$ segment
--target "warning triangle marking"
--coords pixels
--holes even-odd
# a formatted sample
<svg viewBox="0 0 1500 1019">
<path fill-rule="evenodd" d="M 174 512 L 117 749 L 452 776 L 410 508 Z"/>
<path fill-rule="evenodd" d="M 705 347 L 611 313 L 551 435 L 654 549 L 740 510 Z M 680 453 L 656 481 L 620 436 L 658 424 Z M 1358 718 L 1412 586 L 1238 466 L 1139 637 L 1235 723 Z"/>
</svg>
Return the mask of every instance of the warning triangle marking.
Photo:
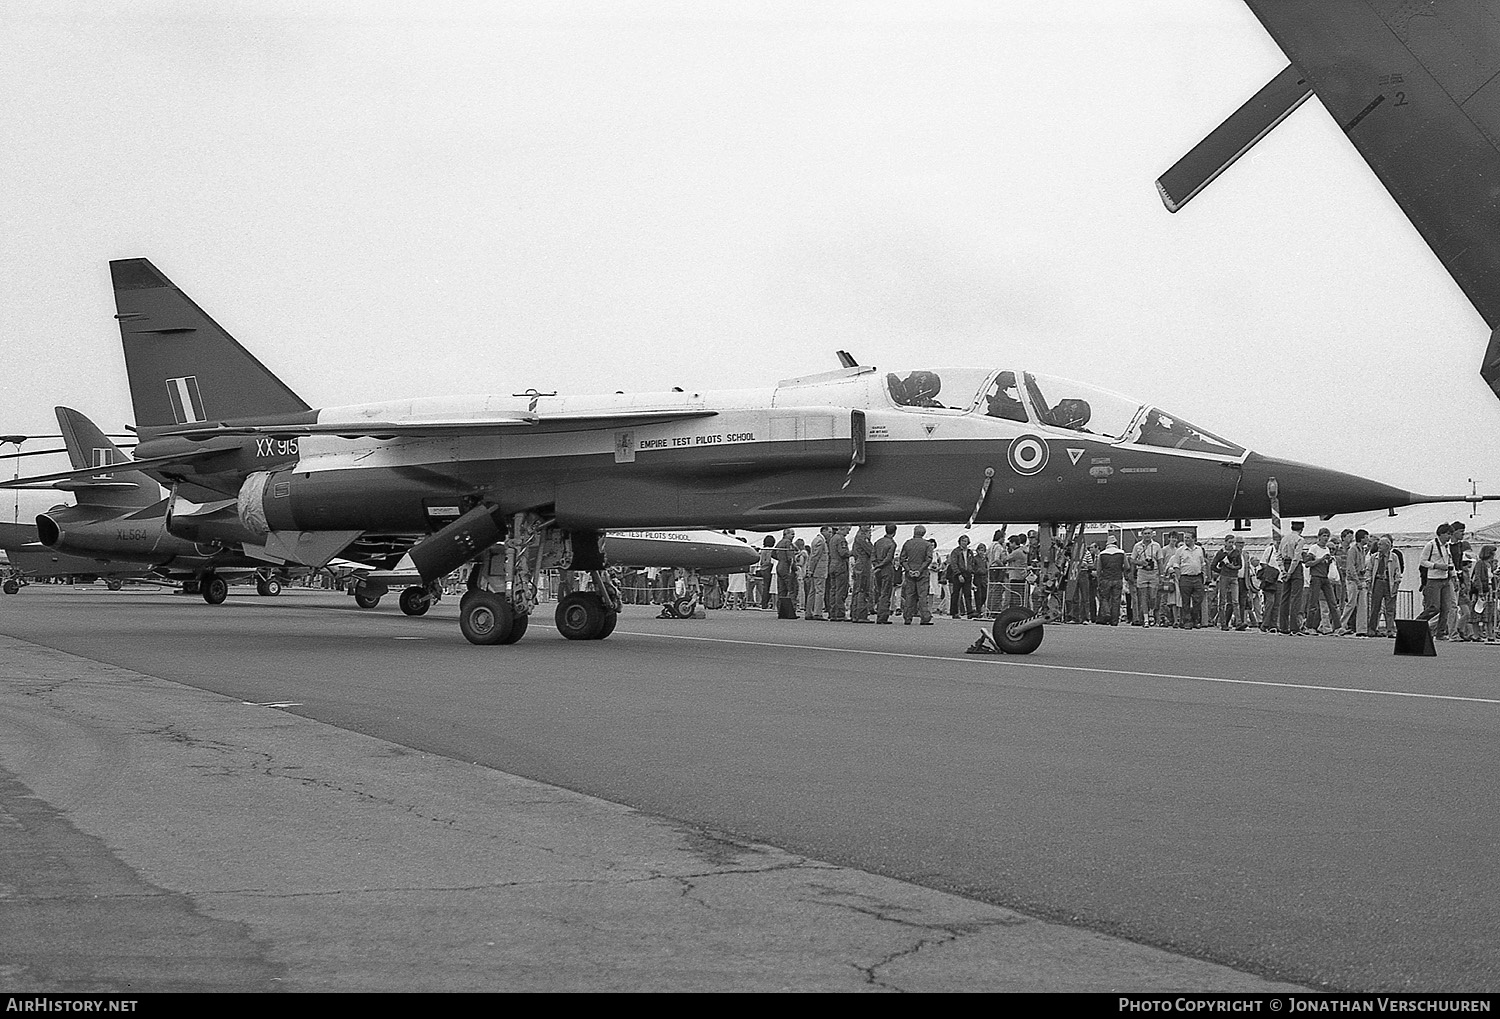
<svg viewBox="0 0 1500 1019">
<path fill-rule="evenodd" d="M 935 423 L 924 423 L 924 427 L 926 431 L 929 436 L 933 433 L 936 427 Z"/>
<path fill-rule="evenodd" d="M 1073 465 L 1077 465 L 1081 457 L 1086 450 L 1082 448 L 1068 448 L 1067 451 Z"/>
</svg>

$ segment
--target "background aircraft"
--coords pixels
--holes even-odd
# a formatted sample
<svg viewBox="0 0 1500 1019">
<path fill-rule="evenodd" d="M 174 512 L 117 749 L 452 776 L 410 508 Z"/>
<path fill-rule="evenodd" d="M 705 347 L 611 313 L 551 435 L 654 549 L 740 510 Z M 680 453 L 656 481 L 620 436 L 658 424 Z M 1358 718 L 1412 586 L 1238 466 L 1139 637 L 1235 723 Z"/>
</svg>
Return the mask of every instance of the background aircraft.
<svg viewBox="0 0 1500 1019">
<path fill-rule="evenodd" d="M 117 469 L 133 463 L 85 414 L 62 406 L 55 409 L 72 467 L 98 472 L 85 477 L 60 480 L 47 486 L 74 493 L 76 504 L 57 506 L 38 516 L 36 525 L 0 524 L 0 548 L 6 549 L 19 578 L 8 578 L 4 593 L 16 593 L 24 578 L 66 576 L 107 578 L 111 589 L 118 589 L 124 579 L 167 578 L 193 585 L 211 605 L 222 602 L 229 578 L 255 573 L 258 594 L 273 596 L 280 592 L 282 579 L 261 560 L 240 554 L 237 548 L 198 544 L 171 534 L 157 483 L 139 471 Z M 669 566 L 713 570 L 743 570 L 758 561 L 758 554 L 741 539 L 711 531 L 638 531 L 609 536 L 611 561 L 624 565 Z M 358 575 L 377 569 L 379 564 L 345 561 L 342 570 L 356 576 L 355 595 L 362 607 L 375 608 L 385 588 L 358 582 Z M 422 579 L 416 573 L 406 578 L 414 587 L 403 593 L 402 608 L 409 614 L 422 614 L 430 604 Z M 375 550 L 370 542 L 361 542 L 363 554 L 378 552 L 392 562 L 416 540 L 414 536 L 387 539 L 388 548 Z"/>
<path fill-rule="evenodd" d="M 143 258 L 110 263 L 140 443 L 137 463 L 197 502 L 172 518 L 235 530 L 273 549 L 326 548 L 366 532 L 432 532 L 411 549 L 391 578 L 413 571 L 430 581 L 477 557 L 459 617 L 465 637 L 476 643 L 510 643 L 523 634 L 543 566 L 599 571 L 605 527 L 779 527 L 839 520 L 964 522 L 1123 520 L 1202 515 L 1259 516 L 1269 512 L 1268 481 L 1278 479 L 1284 511 L 1307 514 L 1389 507 L 1429 499 L 1365 479 L 1259 455 L 1158 408 L 1095 387 L 1003 366 L 884 373 L 862 365 L 786 381 L 769 390 L 562 397 L 539 393 L 411 401 L 312 410 Z M 593 639 L 608 633 L 618 606 L 602 577 L 558 617 L 566 635 Z"/>
<path fill-rule="evenodd" d="M 1492 5 L 1448 0 L 1417 4 L 1368 2 L 1364 0 L 1246 0 L 1247 4 L 1292 63 L 1158 180 L 1157 186 L 1170 212 L 1179 210 L 1314 92 L 1492 329 L 1479 374 L 1500 396 L 1500 137 L 1500 16 Z"/>
<path fill-rule="evenodd" d="M 3 522 L 0 526 L 0 550 L 4 550 L 8 568 L 0 571 L 0 593 L 15 594 L 31 580 L 59 577 L 68 577 L 88 581 L 103 579 L 111 590 L 119 590 L 126 580 L 144 579 L 146 574 L 138 564 L 106 562 L 93 558 L 64 555 L 46 547 L 37 540 L 37 532 L 34 525 Z"/>
<path fill-rule="evenodd" d="M 228 578 L 255 573 L 258 593 L 270 596 L 280 592 L 281 579 L 263 562 L 247 558 L 220 546 L 198 544 L 171 534 L 167 527 L 167 505 L 155 481 L 137 470 L 121 469 L 132 461 L 84 414 L 66 407 L 56 407 L 56 415 L 75 476 L 54 482 L 52 487 L 74 494 L 75 504 L 55 506 L 37 517 L 32 533 L 36 546 L 15 549 L 10 558 L 23 572 L 46 576 L 77 575 L 156 577 L 181 582 L 189 592 L 200 591 L 207 602 L 217 604 L 227 596 Z"/>
</svg>

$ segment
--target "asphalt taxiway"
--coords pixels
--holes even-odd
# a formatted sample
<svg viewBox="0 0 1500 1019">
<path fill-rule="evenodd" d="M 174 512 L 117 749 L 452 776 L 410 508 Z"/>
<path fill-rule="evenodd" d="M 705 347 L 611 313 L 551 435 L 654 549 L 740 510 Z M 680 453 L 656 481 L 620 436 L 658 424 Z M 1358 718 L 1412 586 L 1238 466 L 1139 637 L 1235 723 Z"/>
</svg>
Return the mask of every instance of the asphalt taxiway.
<svg viewBox="0 0 1500 1019">
<path fill-rule="evenodd" d="M 776 620 L 772 613 L 713 613 L 704 621 L 657 620 L 634 608 L 606 642 L 567 642 L 542 625 L 512 648 L 473 648 L 459 636 L 451 602 L 416 620 L 387 606 L 363 612 L 342 596 L 295 591 L 267 600 L 237 590 L 223 607 L 165 593 L 32 587 L 0 604 L 0 820 L 0 838 L 42 854 L 7 853 L 0 909 L 65 910 L 104 886 L 125 932 L 143 902 L 167 911 L 214 961 L 181 974 L 128 957 L 122 967 L 171 986 L 552 988 L 1259 989 L 1277 982 L 1355 990 L 1487 990 L 1500 977 L 1500 896 L 1490 879 L 1500 828 L 1492 750 L 1500 723 L 1500 647 L 1441 645 L 1439 659 L 1393 658 L 1389 642 L 1051 626 L 1039 653 L 1025 658 L 965 656 L 972 623 L 882 627 Z M 73 987 L 92 978 L 95 950 L 55 937 L 31 953 L 4 944 L 6 985 Z M 84 914 L 56 916 L 32 929 L 110 931 Z"/>
</svg>

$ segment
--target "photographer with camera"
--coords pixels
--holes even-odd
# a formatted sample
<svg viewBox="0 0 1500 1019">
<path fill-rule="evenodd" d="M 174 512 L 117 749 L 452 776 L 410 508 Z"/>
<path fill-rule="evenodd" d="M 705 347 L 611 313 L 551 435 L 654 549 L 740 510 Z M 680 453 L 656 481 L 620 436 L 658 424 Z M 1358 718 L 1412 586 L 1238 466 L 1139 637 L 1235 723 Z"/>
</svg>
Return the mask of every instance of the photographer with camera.
<svg viewBox="0 0 1500 1019">
<path fill-rule="evenodd" d="M 1130 558 L 1135 570 L 1135 594 L 1131 626 L 1153 626 L 1155 622 L 1159 581 L 1159 570 L 1162 554 L 1162 547 L 1155 539 L 1155 530 L 1147 528 L 1143 531 L 1140 538 L 1132 547 Z"/>
</svg>

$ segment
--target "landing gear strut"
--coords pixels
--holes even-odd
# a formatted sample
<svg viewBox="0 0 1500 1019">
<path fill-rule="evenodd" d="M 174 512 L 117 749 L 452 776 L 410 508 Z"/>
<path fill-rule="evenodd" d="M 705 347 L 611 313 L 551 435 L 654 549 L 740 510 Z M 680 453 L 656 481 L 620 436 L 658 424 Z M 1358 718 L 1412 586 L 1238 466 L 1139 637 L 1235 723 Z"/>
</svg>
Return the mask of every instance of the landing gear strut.
<svg viewBox="0 0 1500 1019">
<path fill-rule="evenodd" d="M 619 595 L 607 574 L 596 570 L 593 574 L 596 590 L 571 592 L 560 600 L 555 613 L 555 621 L 558 631 L 566 638 L 572 640 L 600 640 L 608 636 L 615 628 L 619 613 Z"/>
<path fill-rule="evenodd" d="M 461 600 L 459 621 L 462 633 L 469 642 L 478 645 L 514 644 L 524 633 L 529 622 L 529 615 L 516 615 L 512 603 L 502 595 L 481 589 L 473 589 L 466 592 Z"/>
<path fill-rule="evenodd" d="M 537 603 L 537 592 L 542 565 L 542 539 L 546 524 L 536 513 L 516 513 L 507 539 L 481 553 L 469 576 L 468 589 L 460 603 L 460 627 L 466 639 L 475 644 L 491 645 L 516 643 L 526 631 L 531 613 Z"/>
<path fill-rule="evenodd" d="M 538 603 L 537 596 L 543 565 L 577 572 L 590 571 L 595 590 L 568 594 L 559 603 L 556 619 L 559 631 L 570 640 L 601 640 L 614 630 L 621 603 L 619 592 L 605 571 L 602 536 L 595 532 L 561 532 L 553 521 L 533 512 L 513 514 L 507 537 L 480 553 L 468 577 L 468 590 L 460 604 L 460 627 L 466 639 L 475 644 L 512 644 L 521 638 Z"/>
<path fill-rule="evenodd" d="M 399 605 L 403 613 L 410 616 L 422 616 L 440 599 L 440 588 L 435 584 L 424 586 L 412 586 L 405 589 L 399 599 Z"/>
</svg>

